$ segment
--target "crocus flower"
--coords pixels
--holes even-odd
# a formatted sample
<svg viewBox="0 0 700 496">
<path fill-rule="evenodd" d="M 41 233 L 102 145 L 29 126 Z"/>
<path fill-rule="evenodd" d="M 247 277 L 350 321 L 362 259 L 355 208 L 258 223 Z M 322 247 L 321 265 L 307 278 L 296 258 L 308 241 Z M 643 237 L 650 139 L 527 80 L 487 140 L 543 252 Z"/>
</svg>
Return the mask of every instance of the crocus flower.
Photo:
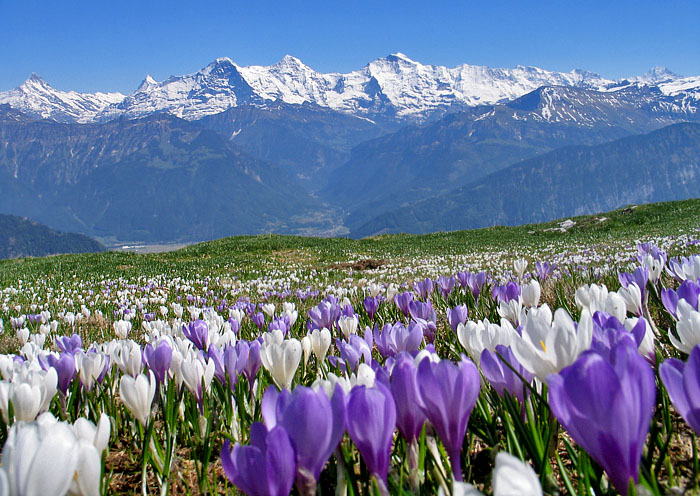
<svg viewBox="0 0 700 496">
<path fill-rule="evenodd" d="M 243 373 L 248 381 L 252 390 L 256 375 L 262 366 L 261 351 L 261 343 L 257 340 L 251 341 L 245 345 L 245 341 L 239 340 L 236 344 L 237 349 L 243 346 L 247 346 L 248 350 L 248 358 L 243 369 Z M 237 353 L 242 354 L 241 349 Z"/>
<path fill-rule="evenodd" d="M 80 454 L 77 441 L 70 425 L 64 422 L 43 423 L 33 422 L 29 423 L 15 423 L 10 429 L 2 454 L 2 469 L 6 476 L 10 495 L 36 495 L 62 496 L 68 492 L 75 476 Z"/>
<path fill-rule="evenodd" d="M 340 315 L 341 310 L 338 304 L 327 301 L 322 301 L 319 305 L 310 309 L 308 313 L 310 319 L 308 325 L 309 330 L 327 328 L 331 330 L 335 324 L 336 321 Z"/>
<path fill-rule="evenodd" d="M 364 306 L 370 318 L 370 320 L 374 320 L 374 317 L 379 306 L 379 299 L 376 297 L 370 297 L 372 296 L 364 298 Z"/>
<path fill-rule="evenodd" d="M 336 345 L 339 351 L 340 357 L 330 356 L 328 358 L 330 363 L 335 367 L 339 367 L 342 371 L 346 372 L 348 367 L 350 371 L 356 370 L 362 358 L 366 364 L 371 363 L 371 352 L 373 340 L 371 330 L 367 329 L 365 333 L 366 338 L 364 339 L 355 334 L 351 335 L 348 343 L 336 338 Z"/>
<path fill-rule="evenodd" d="M 641 293 L 641 299 L 642 303 L 646 303 L 646 289 L 649 279 L 649 271 L 647 267 L 639 267 L 632 273 L 628 273 L 622 272 L 617 275 L 620 283 L 623 287 L 627 288 L 632 284 L 636 284 Z"/>
<path fill-rule="evenodd" d="M 332 341 L 330 332 L 327 328 L 323 328 L 322 330 L 316 329 L 309 334 L 309 338 L 312 352 L 316 357 L 317 362 L 320 364 L 324 361 L 329 348 Z"/>
<path fill-rule="evenodd" d="M 338 319 L 337 324 L 338 327 L 342 333 L 346 340 L 348 340 L 350 335 L 356 333 L 359 322 L 358 318 L 355 316 L 345 316 L 341 315 Z"/>
<path fill-rule="evenodd" d="M 600 354 L 593 351 L 584 352 L 574 364 L 563 369 L 560 373 L 549 376 L 547 380 L 549 388 L 548 399 L 552 412 L 576 442 L 584 448 L 606 471 L 616 489 L 626 496 L 630 479 L 638 482 L 638 469 L 655 404 L 656 391 L 653 371 L 649 365 L 638 353 L 632 340 L 623 340 L 613 346 L 608 360 Z"/>
<path fill-rule="evenodd" d="M 389 386 L 395 402 L 397 418 L 396 423 L 400 433 L 409 443 L 419 436 L 426 418 L 422 408 L 423 404 L 418 385 L 418 370 L 412 356 L 405 352 L 398 355 L 391 372 L 390 384 Z"/>
<path fill-rule="evenodd" d="M 455 285 L 456 281 L 454 276 L 450 276 L 449 278 L 445 276 L 440 276 L 437 281 L 437 285 L 440 292 L 442 296 L 446 299 L 452 291 Z"/>
<path fill-rule="evenodd" d="M 547 262 L 541 262 L 537 261 L 536 264 L 536 271 L 539 278 L 543 284 L 553 273 L 556 268 L 556 264 L 550 264 Z"/>
<path fill-rule="evenodd" d="M 273 332 L 265 334 L 265 342 L 262 346 L 260 355 L 263 366 L 270 374 L 280 388 L 291 389 L 293 378 L 301 360 L 302 350 L 300 341 L 296 339 L 290 339 L 284 340 L 281 331 L 277 330 Z"/>
<path fill-rule="evenodd" d="M 414 301 L 409 304 L 409 311 L 413 320 L 421 326 L 423 331 L 424 336 L 427 342 L 432 343 L 435 337 L 437 317 L 430 301 L 426 302 Z"/>
<path fill-rule="evenodd" d="M 501 320 L 501 325 L 490 323 L 487 318 L 482 321 L 468 321 L 464 324 L 458 325 L 457 332 L 459 342 L 478 366 L 482 352 L 486 349 L 492 351 L 499 345 L 510 346 L 513 341 L 518 337 L 517 333 L 508 320 Z"/>
<path fill-rule="evenodd" d="M 674 358 L 668 359 L 662 363 L 659 369 L 660 376 L 671 400 L 677 411 L 696 433 L 700 434 L 700 347 L 696 346 L 691 352 L 686 363 Z"/>
<path fill-rule="evenodd" d="M 700 284 L 694 281 L 686 280 L 679 287 L 676 291 L 669 289 L 663 289 L 661 293 L 661 299 L 664 306 L 671 315 L 677 319 L 677 309 L 678 301 L 682 299 L 686 301 L 692 307 L 697 310 L 700 293 Z"/>
<path fill-rule="evenodd" d="M 413 352 L 418 350 L 423 339 L 423 332 L 422 327 L 418 324 L 412 323 L 406 328 L 400 321 L 392 325 L 387 323 L 380 332 L 378 326 L 374 331 L 374 341 L 381 355 L 384 357 L 396 356 L 399 352 Z"/>
<path fill-rule="evenodd" d="M 521 293 L 523 305 L 530 307 L 534 307 L 538 306 L 541 293 L 541 289 L 540 285 L 537 280 L 533 279 L 528 283 L 523 285 L 521 289 Z"/>
<path fill-rule="evenodd" d="M 478 273 L 469 273 L 467 279 L 467 283 L 474 298 L 478 301 L 481 291 L 486 282 L 487 278 L 487 274 L 483 271 Z"/>
<path fill-rule="evenodd" d="M 75 359 L 79 377 L 83 387 L 90 392 L 96 383 L 101 383 L 109 369 L 110 361 L 110 356 L 104 353 L 92 349 L 85 353 L 81 352 L 76 354 Z"/>
<path fill-rule="evenodd" d="M 462 305 L 458 305 L 451 309 L 446 309 L 448 322 L 453 332 L 457 333 L 457 328 L 460 323 L 464 325 L 467 321 L 468 315 L 468 307 L 463 304 Z"/>
<path fill-rule="evenodd" d="M 538 477 L 530 465 L 521 461 L 520 459 L 506 452 L 499 452 L 497 456 L 492 476 L 493 496 L 542 496 L 543 492 Z M 453 481 L 452 496 L 482 496 L 482 493 L 477 490 L 470 484 Z M 438 495 L 443 496 L 444 492 L 441 487 Z"/>
<path fill-rule="evenodd" d="M 700 313 L 684 300 L 679 300 L 677 306 L 678 321 L 676 325 L 677 338 L 669 329 L 668 334 L 669 338 L 674 347 L 687 354 L 690 354 L 695 346 L 700 344 Z"/>
<path fill-rule="evenodd" d="M 287 433 L 283 427 L 277 426 L 268 431 L 264 424 L 255 422 L 250 429 L 250 445 L 244 446 L 237 443 L 231 451 L 229 441 L 225 439 L 221 454 L 222 464 L 225 473 L 230 481 L 245 493 L 251 496 L 287 496 L 290 492 L 294 483 L 296 470 L 295 463 L 295 452 Z"/>
<path fill-rule="evenodd" d="M 423 411 L 442 441 L 450 458 L 454 478 L 458 481 L 462 480 L 460 461 L 462 442 L 466 433 L 468 420 L 479 394 L 480 386 L 480 377 L 476 366 L 470 361 L 462 359 L 458 365 L 448 360 L 444 360 L 434 363 L 430 360 L 423 359 L 418 366 L 418 384 L 423 405 Z"/>
<path fill-rule="evenodd" d="M 141 374 L 135 379 L 128 375 L 122 376 L 120 382 L 120 394 L 121 400 L 134 417 L 145 427 L 151 412 L 151 407 L 155 394 L 157 382 L 152 371 L 149 371 L 149 377 Z"/>
<path fill-rule="evenodd" d="M 495 286 L 492 291 L 492 295 L 498 304 L 509 301 L 518 299 L 521 293 L 521 287 L 516 283 L 511 281 L 506 284 L 501 286 Z"/>
<path fill-rule="evenodd" d="M 392 394 L 383 386 L 379 385 L 376 387 L 370 388 L 363 386 L 354 387 L 350 393 L 347 405 L 347 428 L 351 439 L 359 451 L 369 470 L 377 479 L 386 488 L 392 441 L 396 423 L 396 408 Z"/>
<path fill-rule="evenodd" d="M 434 286 L 433 281 L 429 278 L 424 279 L 426 280 L 420 281 L 415 281 L 413 284 L 414 289 L 421 299 L 425 300 L 429 298 L 433 291 Z"/>
<path fill-rule="evenodd" d="M 493 352 L 485 348 L 481 355 L 480 366 L 484 376 L 494 389 L 500 396 L 504 396 L 504 391 L 507 391 L 516 398 L 524 405 L 526 399 L 529 394 L 529 390 L 522 379 L 530 383 L 534 376 L 528 371 L 517 361 L 510 348 L 502 345 L 498 345 Z M 511 369 L 515 369 L 516 373 Z"/>
<path fill-rule="evenodd" d="M 44 367 L 45 364 L 56 369 L 58 379 L 57 383 L 57 387 L 60 392 L 65 395 L 72 381 L 77 376 L 76 363 L 76 359 L 74 355 L 64 352 L 58 358 L 52 354 L 47 355 L 45 363 L 40 357 L 39 362 L 45 370 L 49 367 Z"/>
<path fill-rule="evenodd" d="M 409 304 L 413 301 L 413 297 L 412 293 L 406 291 L 400 294 L 394 295 L 394 302 L 395 304 L 403 314 L 404 316 L 409 317 Z"/>
<path fill-rule="evenodd" d="M 206 352 L 208 347 L 209 333 L 207 322 L 203 320 L 198 319 L 187 325 L 183 325 L 182 329 L 185 337 L 191 341 L 198 349 Z"/>
<path fill-rule="evenodd" d="M 79 335 L 74 333 L 71 337 L 64 336 L 55 338 L 55 343 L 58 349 L 62 352 L 74 353 L 81 349 L 82 345 L 82 341 Z"/>
<path fill-rule="evenodd" d="M 204 357 L 193 355 L 189 355 L 181 362 L 180 367 L 181 375 L 185 385 L 192 394 L 195 395 L 200 411 L 203 412 L 203 404 L 204 392 L 208 391 L 216 369 L 214 361 L 210 358 L 204 363 Z"/>
<path fill-rule="evenodd" d="M 156 378 L 160 384 L 164 384 L 169 370 L 172 357 L 172 349 L 166 340 L 162 340 L 154 347 L 151 343 L 145 346 L 143 354 L 144 361 L 148 367 L 148 369 L 153 371 Z"/>
<path fill-rule="evenodd" d="M 263 401 L 263 410 L 266 426 L 270 429 L 280 424 L 288 434 L 295 451 L 297 471 L 296 482 L 301 493 L 314 494 L 322 469 L 340 442 L 345 431 L 345 394 L 338 384 L 330 400 L 323 389 L 316 390 L 298 385 L 291 394 L 286 389 L 280 393 L 273 387 L 267 388 Z"/>
<path fill-rule="evenodd" d="M 552 320 L 552 312 L 546 304 L 539 308 L 533 308 L 528 312 L 522 331 L 522 336 L 516 336 L 513 341 L 512 346 L 513 353 L 519 362 L 539 379 L 543 381 L 550 375 L 573 363 L 579 355 L 590 347 L 592 340 L 592 318 L 586 309 L 582 311 L 580 321 L 577 326 L 565 310 L 561 308 L 557 309 Z"/>
</svg>

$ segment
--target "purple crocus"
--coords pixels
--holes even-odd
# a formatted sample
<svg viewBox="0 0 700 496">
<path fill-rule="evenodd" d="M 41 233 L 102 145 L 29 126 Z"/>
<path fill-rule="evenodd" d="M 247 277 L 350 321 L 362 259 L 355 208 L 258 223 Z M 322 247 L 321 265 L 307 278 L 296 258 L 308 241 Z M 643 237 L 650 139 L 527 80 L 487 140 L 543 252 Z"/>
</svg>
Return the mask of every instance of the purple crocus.
<svg viewBox="0 0 700 496">
<path fill-rule="evenodd" d="M 425 300 L 429 298 L 433 291 L 434 283 L 430 278 L 426 278 L 425 280 L 421 281 L 415 281 L 413 284 L 414 289 L 421 299 Z"/>
<path fill-rule="evenodd" d="M 418 324 L 412 323 L 406 328 L 400 321 L 392 325 L 387 323 L 380 332 L 378 326 L 374 331 L 374 341 L 380 353 L 384 357 L 392 357 L 401 352 L 414 352 L 418 350 L 423 339 L 423 332 L 422 327 Z"/>
<path fill-rule="evenodd" d="M 681 284 L 677 290 L 667 289 L 662 289 L 661 294 L 661 299 L 663 304 L 667 311 L 677 319 L 677 307 L 679 299 L 683 299 L 694 308 L 698 310 L 698 302 L 700 295 L 700 284 L 690 280 L 686 280 Z"/>
<path fill-rule="evenodd" d="M 390 460 L 392 441 L 396 423 L 396 408 L 392 393 L 379 383 L 371 389 L 364 386 L 356 386 L 350 392 L 347 405 L 347 428 L 351 439 L 359 451 L 369 470 L 376 478 L 378 483 L 383 485 L 384 492 L 386 492 L 387 477 Z"/>
<path fill-rule="evenodd" d="M 369 316 L 370 320 L 374 320 L 374 317 L 377 311 L 379 306 L 379 302 L 378 298 L 369 296 L 364 299 L 364 307 L 367 312 Z"/>
<path fill-rule="evenodd" d="M 237 341 L 235 346 L 229 345 L 225 348 L 223 356 L 223 362 L 225 371 L 229 379 L 229 385 L 232 391 L 233 390 L 240 374 L 243 372 L 247 364 L 250 350 L 248 343 L 243 340 Z"/>
<path fill-rule="evenodd" d="M 268 326 L 268 331 L 271 332 L 277 329 L 281 330 L 285 337 L 289 332 L 291 328 L 291 323 L 289 315 L 284 315 L 283 317 L 274 319 Z"/>
<path fill-rule="evenodd" d="M 437 285 L 440 292 L 444 299 L 446 299 L 452 291 L 455 285 L 456 281 L 454 276 L 450 276 L 449 278 L 445 276 L 440 276 L 437 281 Z"/>
<path fill-rule="evenodd" d="M 478 301 L 479 296 L 483 287 L 486 282 L 487 277 L 486 273 L 482 271 L 478 273 L 468 273 L 467 283 L 474 298 Z"/>
<path fill-rule="evenodd" d="M 612 346 L 609 359 L 594 351 L 586 351 L 571 365 L 548 377 L 548 400 L 552 412 L 576 442 L 586 450 L 604 469 L 615 487 L 621 494 L 626 495 L 630 479 L 638 482 L 638 470 L 645 440 L 648 433 L 655 404 L 656 390 L 653 370 L 639 354 L 632 340 L 624 339 Z"/>
<path fill-rule="evenodd" d="M 394 294 L 394 302 L 399 309 L 403 314 L 404 316 L 409 317 L 409 304 L 413 301 L 413 297 L 412 293 L 406 291 L 400 294 Z"/>
<path fill-rule="evenodd" d="M 56 369 L 58 379 L 57 384 L 57 389 L 64 395 L 66 395 L 71 382 L 76 377 L 77 373 L 75 357 L 72 353 L 64 352 L 58 358 L 52 354 L 47 355 L 45 363 L 40 356 L 39 362 L 43 369 L 47 370 L 50 366 Z"/>
<path fill-rule="evenodd" d="M 629 284 L 634 283 L 638 286 L 641 292 L 642 302 L 644 305 L 646 301 L 646 290 L 649 277 L 649 269 L 645 266 L 637 268 L 633 273 L 622 272 L 617 275 L 620 283 L 623 287 L 627 288 Z"/>
<path fill-rule="evenodd" d="M 361 358 L 366 364 L 371 364 L 371 353 L 373 342 L 372 332 L 368 328 L 365 332 L 365 339 L 355 334 L 350 334 L 348 342 L 336 338 L 336 345 L 339 351 L 340 357 L 333 356 L 329 356 L 328 359 L 332 366 L 339 367 L 342 372 L 347 372 L 348 367 L 350 371 L 355 371 L 359 365 Z"/>
<path fill-rule="evenodd" d="M 198 349 L 206 352 L 208 345 L 208 325 L 204 320 L 198 319 L 188 325 L 183 325 L 183 332 L 186 338 L 190 340 Z"/>
<path fill-rule="evenodd" d="M 252 314 L 251 319 L 256 326 L 257 326 L 260 331 L 264 330 L 265 322 L 265 317 L 263 313 L 261 312 L 257 312 L 257 313 Z"/>
<path fill-rule="evenodd" d="M 458 326 L 460 323 L 465 324 L 468 318 L 468 307 L 463 304 L 462 305 L 458 305 L 451 309 L 447 309 L 447 318 L 450 326 L 454 333 L 457 331 Z"/>
<path fill-rule="evenodd" d="M 627 339 L 632 340 L 637 348 L 640 346 L 646 333 L 646 320 L 640 317 L 635 325 L 629 332 L 617 318 L 606 313 L 598 311 L 593 315 L 593 335 L 591 349 L 603 355 L 609 359 L 611 351 L 615 344 L 622 340 Z"/>
<path fill-rule="evenodd" d="M 260 353 L 261 343 L 257 339 L 248 343 L 248 358 L 244 368 L 243 369 L 243 373 L 248 381 L 251 389 L 253 388 L 255 378 L 262 365 Z M 236 344 L 238 350 L 239 342 L 241 347 L 243 342 L 244 341 L 238 341 Z M 242 352 L 239 349 L 239 354 Z"/>
<path fill-rule="evenodd" d="M 671 400 L 677 411 L 696 433 L 700 434 L 700 346 L 695 346 L 691 352 L 686 363 L 674 358 L 668 359 L 662 363 L 659 369 L 660 376 Z"/>
<path fill-rule="evenodd" d="M 167 374 L 169 370 L 172 358 L 172 348 L 166 341 L 161 340 L 155 348 L 152 344 L 146 345 L 143 352 L 143 358 L 149 370 L 153 371 L 155 377 L 160 384 L 164 384 Z"/>
<path fill-rule="evenodd" d="M 418 383 L 423 405 L 424 412 L 442 441 L 446 449 L 450 459 L 455 480 L 462 481 L 460 458 L 463 439 L 466 433 L 469 416 L 476 403 L 480 388 L 480 377 L 476 366 L 470 361 L 463 357 L 458 365 L 448 360 L 442 360 L 436 364 L 428 359 L 423 359 L 418 367 Z"/>
<path fill-rule="evenodd" d="M 539 280 L 543 283 L 551 276 L 556 268 L 556 264 L 550 264 L 547 262 L 542 262 L 538 261 L 535 265 L 536 265 L 536 270 Z"/>
<path fill-rule="evenodd" d="M 231 451 L 229 441 L 225 439 L 221 454 L 222 464 L 225 473 L 230 481 L 246 494 L 253 496 L 285 496 L 289 494 L 293 486 L 296 472 L 295 459 L 295 452 L 288 434 L 283 427 L 279 426 L 273 428 L 268 432 L 264 424 L 255 422 L 250 429 L 250 443 L 247 447 L 237 443 Z"/>
<path fill-rule="evenodd" d="M 341 386 L 337 385 L 330 400 L 322 388 L 317 391 L 307 387 L 297 386 L 291 394 L 287 389 L 280 393 L 274 385 L 267 388 L 263 401 L 263 413 L 268 429 L 278 425 L 282 426 L 288 434 L 296 453 L 296 462 L 297 468 L 296 481 L 297 487 L 302 494 L 315 494 L 316 485 L 324 466 L 344 436 L 346 420 L 345 405 L 345 396 Z"/>
<path fill-rule="evenodd" d="M 484 376 L 498 394 L 499 396 L 503 397 L 504 391 L 508 391 L 511 395 L 519 400 L 520 404 L 524 406 L 525 401 L 529 394 L 529 390 L 522 380 L 523 378 L 530 384 L 534 376 L 521 365 L 516 358 L 509 347 L 501 345 L 497 345 L 494 352 L 487 349 L 483 349 L 480 359 L 480 365 Z M 511 369 L 515 369 L 516 373 Z"/>
<path fill-rule="evenodd" d="M 391 374 L 389 386 L 395 402 L 397 419 L 396 423 L 400 433 L 409 443 L 415 440 L 420 434 L 426 418 L 422 408 L 423 404 L 418 386 L 418 370 L 411 355 L 407 353 L 401 353 L 396 358 Z"/>
<path fill-rule="evenodd" d="M 432 343 L 435 337 L 435 333 L 437 329 L 436 324 L 437 320 L 435 312 L 430 301 L 426 302 L 414 301 L 409 304 L 409 311 L 411 316 L 414 321 L 421 325 L 425 337 L 427 342 Z"/>
<path fill-rule="evenodd" d="M 214 345 L 210 345 L 208 349 L 207 353 L 201 352 L 202 360 L 203 363 L 207 363 L 209 359 L 214 363 L 215 370 L 214 375 L 219 382 L 219 383 L 224 384 L 226 383 L 226 372 L 224 362 L 224 352 Z"/>
<path fill-rule="evenodd" d="M 310 309 L 308 313 L 310 319 L 307 326 L 310 331 L 326 328 L 332 330 L 341 312 L 340 306 L 336 302 L 332 301 L 322 301 L 317 306 Z"/>
<path fill-rule="evenodd" d="M 508 302 L 516 299 L 520 296 L 521 292 L 521 287 L 516 283 L 510 280 L 507 284 L 500 286 L 495 286 L 492 291 L 492 295 L 498 304 L 502 302 Z"/>
<path fill-rule="evenodd" d="M 74 354 L 78 351 L 82 349 L 82 340 L 78 334 L 74 333 L 71 337 L 63 336 L 55 338 L 55 343 L 58 349 L 62 352 Z"/>
</svg>

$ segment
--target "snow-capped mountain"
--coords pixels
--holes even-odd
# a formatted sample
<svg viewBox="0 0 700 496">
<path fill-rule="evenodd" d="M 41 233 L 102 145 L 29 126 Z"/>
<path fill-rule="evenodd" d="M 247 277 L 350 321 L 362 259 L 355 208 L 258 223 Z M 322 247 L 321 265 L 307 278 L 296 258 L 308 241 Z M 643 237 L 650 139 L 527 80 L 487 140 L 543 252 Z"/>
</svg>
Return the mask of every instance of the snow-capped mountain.
<svg viewBox="0 0 700 496">
<path fill-rule="evenodd" d="M 421 64 L 398 52 L 371 62 L 363 68 L 346 74 L 317 72 L 295 57 L 287 56 L 272 66 L 239 66 L 227 58 L 220 58 L 193 74 L 174 76 L 159 82 L 148 75 L 135 91 L 126 97 L 117 93 L 82 94 L 55 90 L 34 74 L 18 88 L 0 94 L 0 101 L 31 115 L 67 122 L 105 121 L 120 116 L 132 118 L 164 112 L 189 120 L 196 120 L 245 103 L 263 107 L 269 100 L 297 104 L 307 102 L 364 118 L 397 121 L 420 122 L 442 114 L 448 109 L 503 103 L 520 97 L 542 86 L 563 86 L 600 91 L 615 91 L 632 86 L 651 86 L 659 88 L 662 94 L 675 97 L 692 109 L 700 98 L 700 77 L 683 78 L 662 67 L 654 68 L 645 75 L 614 81 L 590 72 L 576 70 L 566 73 L 521 66 L 511 69 L 502 69 L 464 64 L 453 68 Z"/>
<path fill-rule="evenodd" d="M 73 122 L 84 123 L 93 121 L 98 113 L 108 106 L 122 101 L 125 97 L 122 93 L 80 93 L 73 91 L 68 92 L 57 90 L 48 85 L 42 78 L 35 74 L 31 74 L 29 78 L 17 88 L 6 92 L 0 92 L 0 104 L 7 104 L 25 114 L 34 118 L 49 119 L 59 122 Z"/>
</svg>

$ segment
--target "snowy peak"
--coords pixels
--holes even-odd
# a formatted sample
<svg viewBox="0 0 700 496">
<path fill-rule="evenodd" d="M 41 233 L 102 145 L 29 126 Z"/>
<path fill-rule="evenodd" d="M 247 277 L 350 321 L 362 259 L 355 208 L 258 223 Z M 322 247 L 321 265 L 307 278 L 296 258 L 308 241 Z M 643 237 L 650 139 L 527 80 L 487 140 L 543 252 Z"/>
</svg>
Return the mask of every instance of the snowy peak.
<svg viewBox="0 0 700 496">
<path fill-rule="evenodd" d="M 606 92 L 615 92 L 632 87 L 658 88 L 662 94 L 684 101 L 688 109 L 695 108 L 700 100 L 700 77 L 683 78 L 662 67 L 654 68 L 645 75 L 618 81 L 610 80 L 591 72 L 576 69 L 569 72 L 549 71 L 535 67 L 495 68 L 465 64 L 450 68 L 423 64 L 397 52 L 370 62 L 362 68 L 348 73 L 319 73 L 292 55 L 286 55 L 278 62 L 269 66 L 239 66 L 227 57 L 218 58 L 197 72 L 180 76 L 172 76 L 161 82 L 148 75 L 134 92 L 127 97 L 117 94 L 61 92 L 52 88 L 34 73 L 18 88 L 0 94 L 0 103 L 6 103 L 28 115 L 68 122 L 87 122 L 112 119 L 119 116 L 134 118 L 164 112 L 189 120 L 196 120 L 243 104 L 266 105 L 272 100 L 292 104 L 310 103 L 367 119 L 420 123 L 434 118 L 447 111 L 480 105 L 490 105 L 512 101 L 541 87 L 563 86 Z"/>
<path fill-rule="evenodd" d="M 662 66 L 656 66 L 651 69 L 639 78 L 639 80 L 649 83 L 668 82 L 681 77 L 671 71 L 667 68 Z"/>
<path fill-rule="evenodd" d="M 94 120 L 96 115 L 108 106 L 121 101 L 126 97 L 120 93 L 80 93 L 73 91 L 67 92 L 54 89 L 39 76 L 33 72 L 18 88 L 4 92 L 0 92 L 0 104 L 6 104 L 30 117 L 44 119 L 50 119 L 60 122 L 90 122 Z"/>
</svg>

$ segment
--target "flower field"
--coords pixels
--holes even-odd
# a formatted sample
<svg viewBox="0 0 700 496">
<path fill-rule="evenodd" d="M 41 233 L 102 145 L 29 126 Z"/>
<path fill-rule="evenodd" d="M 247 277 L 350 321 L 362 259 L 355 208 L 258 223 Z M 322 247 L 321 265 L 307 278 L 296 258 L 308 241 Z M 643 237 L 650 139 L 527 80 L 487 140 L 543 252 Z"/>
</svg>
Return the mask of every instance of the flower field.
<svg viewBox="0 0 700 496">
<path fill-rule="evenodd" d="M 3 444 L 0 494 L 332 494 L 668 494 L 697 493 L 700 467 L 695 436 L 700 428 L 700 200 L 633 208 L 542 225 L 417 236 L 399 235 L 357 241 L 269 236 L 228 238 L 165 254 L 110 253 L 0 261 L 0 440 Z"/>
</svg>

